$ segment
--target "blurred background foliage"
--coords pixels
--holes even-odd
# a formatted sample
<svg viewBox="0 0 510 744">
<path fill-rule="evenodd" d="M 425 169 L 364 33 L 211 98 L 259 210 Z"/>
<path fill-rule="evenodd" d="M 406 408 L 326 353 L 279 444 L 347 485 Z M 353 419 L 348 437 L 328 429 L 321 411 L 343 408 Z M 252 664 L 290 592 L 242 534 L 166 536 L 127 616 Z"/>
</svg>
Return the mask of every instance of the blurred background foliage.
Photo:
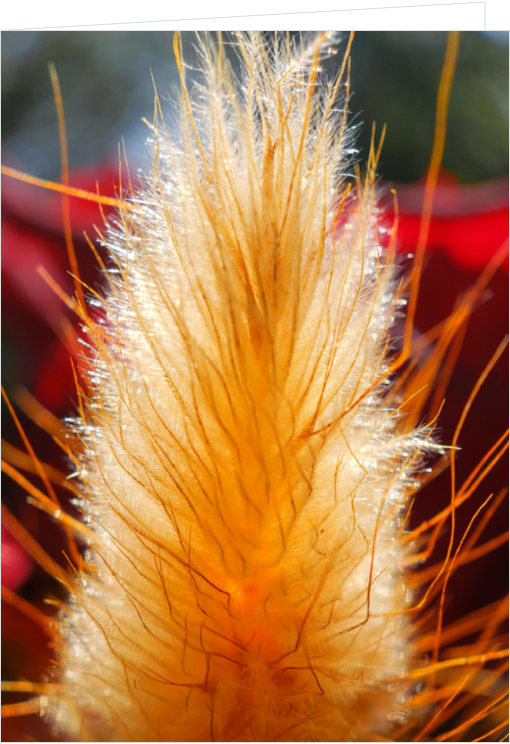
<svg viewBox="0 0 510 744">
<path fill-rule="evenodd" d="M 2 32 L 2 121 L 3 155 L 9 154 L 12 164 L 39 177 L 58 178 L 60 167 L 58 129 L 47 63 L 54 61 L 59 75 L 65 108 L 71 169 L 117 161 L 118 143 L 124 137 L 131 166 L 144 167 L 144 142 L 148 134 L 141 117 L 152 118 L 153 102 L 152 72 L 160 96 L 168 100 L 177 89 L 178 83 L 171 32 L 83 32 L 77 31 L 43 32 Z M 355 38 L 352 54 L 352 95 L 350 107 L 354 122 L 359 128 L 357 143 L 362 161 L 367 158 L 372 122 L 376 122 L 379 132 L 386 123 L 387 132 L 380 169 L 382 179 L 394 182 L 414 182 L 424 174 L 430 157 L 437 87 L 445 50 L 446 34 L 437 32 L 359 32 Z M 462 34 L 459 59 L 452 94 L 444 167 L 465 183 L 481 181 L 508 175 L 508 32 L 469 32 Z M 183 33 L 184 56 L 190 68 L 196 67 L 193 32 Z M 341 61 L 341 54 L 326 63 L 332 67 Z M 173 107 L 165 105 L 165 113 L 171 120 Z"/>
</svg>

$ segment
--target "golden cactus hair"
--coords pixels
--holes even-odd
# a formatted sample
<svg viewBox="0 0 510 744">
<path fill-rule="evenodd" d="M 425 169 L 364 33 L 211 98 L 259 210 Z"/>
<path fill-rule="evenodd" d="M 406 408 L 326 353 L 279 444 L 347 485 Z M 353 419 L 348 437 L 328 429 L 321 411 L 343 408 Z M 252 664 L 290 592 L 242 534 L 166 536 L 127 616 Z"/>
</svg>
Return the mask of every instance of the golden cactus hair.
<svg viewBox="0 0 510 744">
<path fill-rule="evenodd" d="M 365 176 L 350 177 L 348 111 L 350 40 L 338 77 L 322 81 L 320 63 L 332 43 L 331 33 L 318 35 L 308 46 L 252 32 L 233 36 L 243 70 L 238 81 L 233 78 L 221 39 L 199 38 L 203 75 L 200 85 L 188 92 L 178 34 L 174 45 L 182 86 L 179 134 L 167 131 L 156 102 L 152 141 L 152 170 L 134 195 L 119 198 L 119 212 L 103 236 L 112 264 L 104 273 L 105 290 L 88 301 L 102 311 L 94 320 L 80 301 L 73 303 L 89 333 L 90 394 L 80 396 L 80 417 L 71 425 L 82 450 L 71 453 L 80 482 L 81 523 L 61 514 L 46 497 L 36 500 L 88 545 L 74 575 L 64 576 L 71 595 L 61 613 L 56 641 L 56 684 L 43 687 L 38 703 L 63 737 L 85 741 L 384 740 L 387 719 L 399 720 L 401 693 L 417 678 L 410 616 L 415 606 L 406 568 L 415 561 L 421 538 L 403 531 L 417 476 L 435 444 L 432 423 L 421 425 L 423 370 L 409 374 L 405 399 L 391 376 L 408 352 L 409 333 L 399 358 L 391 349 L 392 323 L 404 303 L 405 284 L 395 264 L 394 246 L 382 251 L 375 179 L 379 148 L 372 146 Z M 474 294 L 459 308 L 445 336 L 467 316 Z M 439 574 L 453 570 L 451 550 Z M 432 377 L 440 362 L 434 357 L 425 373 Z M 468 489 L 452 498 L 447 518 Z"/>
</svg>

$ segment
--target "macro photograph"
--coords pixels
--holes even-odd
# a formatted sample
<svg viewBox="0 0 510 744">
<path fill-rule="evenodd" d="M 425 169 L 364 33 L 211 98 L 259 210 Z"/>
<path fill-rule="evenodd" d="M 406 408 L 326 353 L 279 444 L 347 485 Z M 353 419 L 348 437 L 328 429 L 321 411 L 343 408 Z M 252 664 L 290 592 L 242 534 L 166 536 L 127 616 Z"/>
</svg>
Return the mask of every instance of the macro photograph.
<svg viewBox="0 0 510 744">
<path fill-rule="evenodd" d="M 508 741 L 508 406 L 509 34 L 505 32 L 324 32 L 5 31 L 2 40 L 2 741 L 210 741 L 467 742 Z"/>
</svg>

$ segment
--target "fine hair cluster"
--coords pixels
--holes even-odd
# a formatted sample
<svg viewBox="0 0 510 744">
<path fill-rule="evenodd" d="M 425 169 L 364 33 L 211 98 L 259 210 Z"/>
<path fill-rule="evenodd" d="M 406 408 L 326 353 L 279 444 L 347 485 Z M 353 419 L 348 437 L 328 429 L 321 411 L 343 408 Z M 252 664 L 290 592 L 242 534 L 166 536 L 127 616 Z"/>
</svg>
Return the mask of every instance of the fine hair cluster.
<svg viewBox="0 0 510 744">
<path fill-rule="evenodd" d="M 392 327 L 405 302 L 392 251 L 381 249 L 382 229 L 378 216 L 374 149 L 363 175 L 354 167 L 348 121 L 348 50 L 336 78 L 328 78 L 320 69 L 335 40 L 325 33 L 306 45 L 284 36 L 236 34 L 229 42 L 239 58 L 241 72 L 234 74 L 222 39 L 199 38 L 202 77 L 189 91 L 177 36 L 175 48 L 182 82 L 179 129 L 166 129 L 157 102 L 150 151 L 152 166 L 134 195 L 125 197 L 104 238 L 112 261 L 104 273 L 104 291 L 90 299 L 86 361 L 92 389 L 74 426 L 83 450 L 77 461 L 88 548 L 67 605 L 60 615 L 60 640 L 57 645 L 59 692 L 45 700 L 45 710 L 62 735 L 81 740 L 202 741 L 369 740 L 396 708 L 394 681 L 406 677 L 410 661 L 409 592 L 404 569 L 414 547 L 402 537 L 416 473 L 432 443 L 429 430 L 410 429 L 391 381 Z"/>
</svg>

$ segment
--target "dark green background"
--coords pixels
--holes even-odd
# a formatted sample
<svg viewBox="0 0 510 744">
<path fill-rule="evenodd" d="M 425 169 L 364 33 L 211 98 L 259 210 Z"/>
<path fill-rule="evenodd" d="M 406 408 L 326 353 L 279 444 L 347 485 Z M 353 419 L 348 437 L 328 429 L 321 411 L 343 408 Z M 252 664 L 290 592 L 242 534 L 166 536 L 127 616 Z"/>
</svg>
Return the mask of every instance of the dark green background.
<svg viewBox="0 0 510 744">
<path fill-rule="evenodd" d="M 55 62 L 62 86 L 69 139 L 70 166 L 75 168 L 111 160 L 116 164 L 119 139 L 125 137 L 130 162 L 141 168 L 144 164 L 143 143 L 148 133 L 140 118 L 153 116 L 152 70 L 160 95 L 168 99 L 178 87 L 171 32 L 93 32 L 65 31 L 61 32 L 2 32 L 2 125 L 4 154 L 9 152 L 23 169 L 42 177 L 57 178 L 60 170 L 58 131 L 47 63 Z M 426 170 L 432 142 L 436 92 L 445 50 L 446 32 L 359 32 L 355 38 L 352 55 L 352 96 L 350 108 L 359 130 L 360 160 L 366 159 L 372 122 L 388 127 L 380 169 L 383 179 L 404 183 L 417 180 Z M 453 90 L 444 165 L 466 183 L 504 176 L 508 174 L 508 32 L 489 33 L 463 32 Z M 194 66 L 193 32 L 183 33 L 184 56 L 189 64 Z M 171 105 L 165 107 L 171 118 Z"/>
</svg>

